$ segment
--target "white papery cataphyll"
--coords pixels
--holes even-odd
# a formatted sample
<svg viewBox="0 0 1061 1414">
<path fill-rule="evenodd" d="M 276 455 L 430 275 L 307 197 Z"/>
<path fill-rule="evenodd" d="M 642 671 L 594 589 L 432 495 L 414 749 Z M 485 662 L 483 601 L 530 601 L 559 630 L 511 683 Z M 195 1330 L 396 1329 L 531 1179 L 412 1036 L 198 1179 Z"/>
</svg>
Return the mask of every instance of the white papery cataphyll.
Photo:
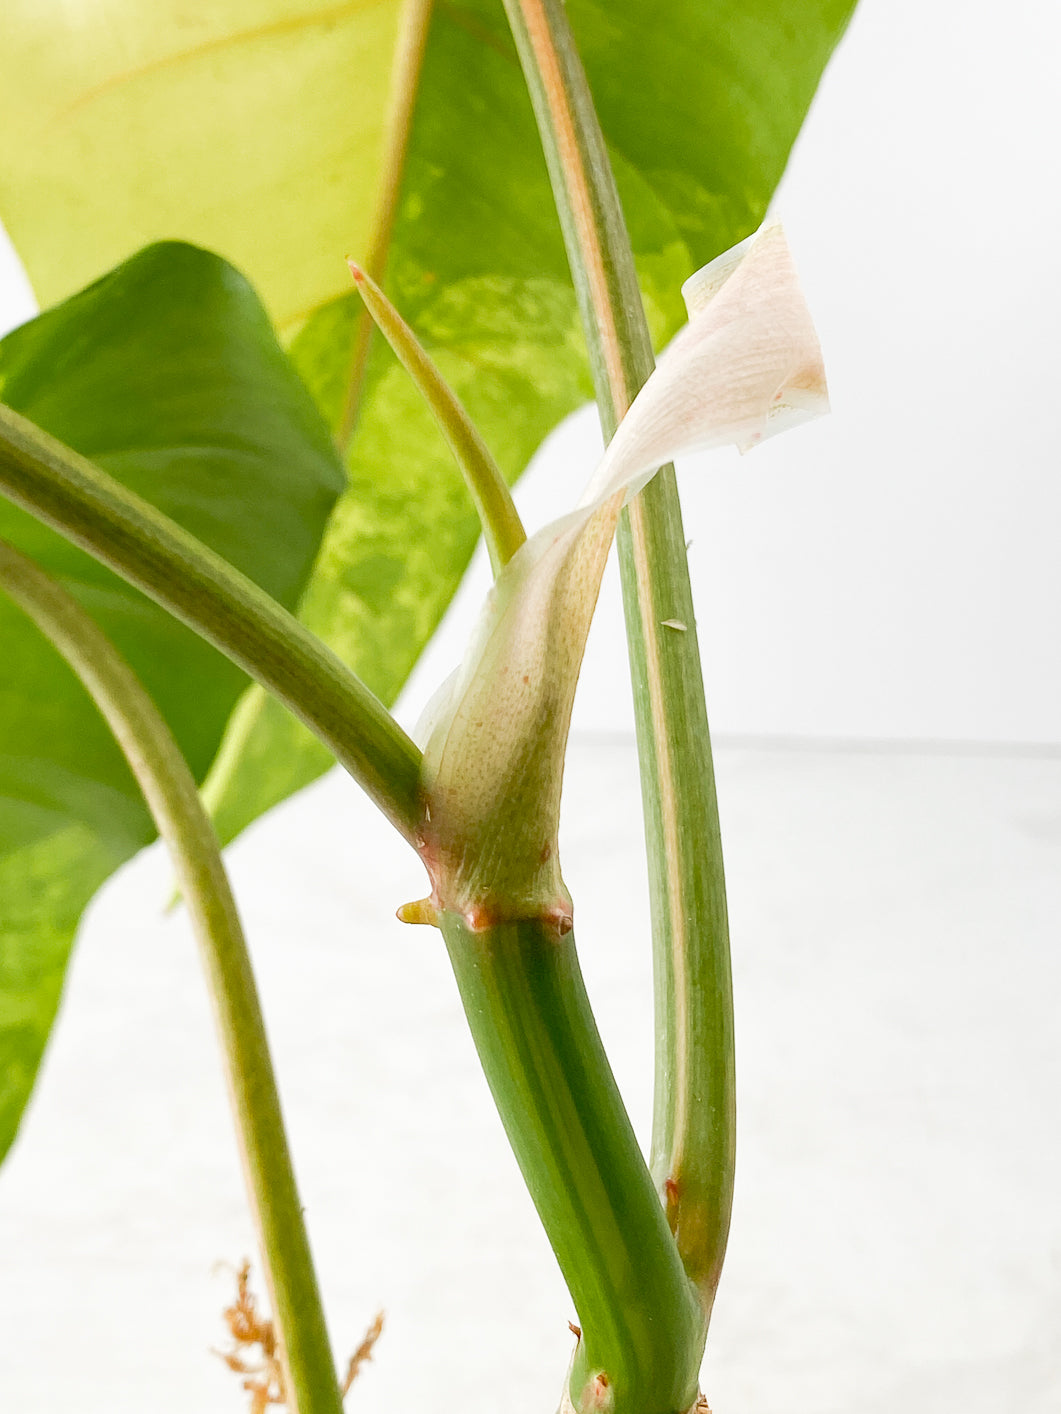
<svg viewBox="0 0 1061 1414">
<path fill-rule="evenodd" d="M 561 932 L 570 928 L 571 906 L 555 857 L 562 770 L 576 682 L 610 544 L 621 507 L 665 464 L 685 452 L 733 443 L 745 451 L 768 436 L 829 410 L 820 348 L 781 227 L 774 222 L 694 274 L 682 289 L 690 316 L 627 412 L 575 510 L 531 536 L 500 571 L 461 666 L 434 699 L 417 732 L 424 746 L 424 855 L 434 886 L 433 907 L 460 912 L 473 929 L 528 916 L 552 917 Z"/>
</svg>

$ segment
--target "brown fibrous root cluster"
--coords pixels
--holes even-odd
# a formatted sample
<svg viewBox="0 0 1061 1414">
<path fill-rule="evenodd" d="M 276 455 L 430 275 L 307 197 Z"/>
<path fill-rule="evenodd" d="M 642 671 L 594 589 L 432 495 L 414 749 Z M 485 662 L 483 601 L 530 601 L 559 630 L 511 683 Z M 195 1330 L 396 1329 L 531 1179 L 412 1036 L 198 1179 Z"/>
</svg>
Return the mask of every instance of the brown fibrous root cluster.
<svg viewBox="0 0 1061 1414">
<path fill-rule="evenodd" d="M 269 1406 L 286 1406 L 287 1397 L 276 1332 L 271 1320 L 259 1313 L 256 1298 L 250 1287 L 250 1263 L 246 1260 L 236 1273 L 237 1289 L 235 1301 L 223 1311 L 223 1318 L 233 1342 L 232 1350 L 215 1352 L 232 1371 L 243 1376 L 242 1387 L 250 1396 L 250 1414 L 265 1414 Z M 370 1359 L 375 1345 L 383 1329 L 383 1312 L 376 1317 L 350 1360 L 340 1392 L 345 1399 L 363 1363 Z"/>
</svg>

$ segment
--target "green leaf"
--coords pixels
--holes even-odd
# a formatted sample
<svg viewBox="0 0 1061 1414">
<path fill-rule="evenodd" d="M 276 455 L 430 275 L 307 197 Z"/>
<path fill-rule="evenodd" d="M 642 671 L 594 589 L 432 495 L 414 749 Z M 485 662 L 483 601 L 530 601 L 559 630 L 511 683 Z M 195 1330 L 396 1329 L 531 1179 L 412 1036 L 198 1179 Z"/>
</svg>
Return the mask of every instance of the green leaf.
<svg viewBox="0 0 1061 1414">
<path fill-rule="evenodd" d="M 243 277 L 218 258 L 187 245 L 167 244 L 148 249 L 85 291 L 0 341 L 0 399 L 91 458 L 186 527 L 289 607 L 299 598 L 344 476 L 324 425 L 272 332 L 267 316 Z M 71 671 L 19 609 L 0 597 L 0 638 L 4 645 L 0 701 L 0 1154 L 14 1136 L 58 1002 L 65 963 L 80 912 L 102 880 L 155 834 L 136 786 L 107 728 Z M 246 678 L 225 659 L 137 592 L 23 512 L 4 502 L 0 504 L 0 533 L 63 581 L 125 655 L 162 711 L 196 775 L 205 773 Z"/>
<path fill-rule="evenodd" d="M 209 242 L 248 271 L 285 332 L 298 327 L 291 354 L 333 428 L 342 426 L 359 308 L 342 260 L 389 245 L 388 291 L 478 425 L 507 479 L 515 480 L 547 431 L 591 393 L 574 297 L 533 116 L 498 0 L 453 0 L 434 9 L 403 168 L 394 229 L 379 228 L 381 84 L 390 64 L 397 5 L 348 4 L 314 10 L 290 0 L 230 0 L 186 31 L 186 6 L 163 0 L 134 14 L 120 0 L 102 0 L 76 15 L 56 0 L 13 0 L 0 13 L 0 47 L 16 80 L 0 93 L 0 120 L 10 138 L 0 159 L 0 212 L 39 292 L 51 296 L 154 233 Z M 853 9 L 853 0 L 669 0 L 647 8 L 636 0 L 569 0 L 569 13 L 585 59 L 625 205 L 653 337 L 661 344 L 685 319 L 678 289 L 685 277 L 759 224 L 825 64 Z M 392 702 L 455 590 L 478 535 L 476 516 L 440 434 L 391 353 L 374 341 L 348 461 L 350 484 L 334 515 L 301 613 L 385 702 Z M 241 706 L 209 790 L 224 837 L 327 767 L 329 756 L 285 712 L 253 689 Z"/>
</svg>

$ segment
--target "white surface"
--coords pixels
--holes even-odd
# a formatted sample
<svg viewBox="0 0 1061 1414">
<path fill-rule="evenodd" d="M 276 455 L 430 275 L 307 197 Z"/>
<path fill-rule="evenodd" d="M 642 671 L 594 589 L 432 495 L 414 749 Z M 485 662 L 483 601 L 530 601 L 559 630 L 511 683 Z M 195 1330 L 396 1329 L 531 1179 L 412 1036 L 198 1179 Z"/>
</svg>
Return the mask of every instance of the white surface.
<svg viewBox="0 0 1061 1414">
<path fill-rule="evenodd" d="M 1048 0 L 950 5 L 913 0 L 864 0 L 820 91 L 777 198 L 821 334 L 833 395 L 833 417 L 767 444 L 746 459 L 723 453 L 684 474 L 683 493 L 715 729 L 726 733 L 1061 743 L 1061 503 L 1056 416 L 1061 289 L 1056 251 L 1061 185 L 1056 181 L 1061 10 Z M 592 467 L 598 445 L 594 413 L 569 425 L 535 467 L 522 499 L 533 527 L 567 509 Z M 593 669 L 577 710 L 582 728 L 624 729 L 631 723 L 622 629 L 612 577 L 591 652 Z M 459 657 L 486 578 L 485 564 L 463 600 L 413 690 L 411 713 Z M 30 312 L 23 288 L 6 296 L 0 252 L 0 327 Z"/>
<path fill-rule="evenodd" d="M 1061 1056 L 1055 1019 L 1061 979 L 1061 758 L 722 749 L 718 764 L 733 918 L 740 1096 L 739 1180 L 730 1254 L 715 1316 L 703 1386 L 717 1414 L 1051 1414 L 1061 1407 Z M 344 778 L 335 773 L 252 829 L 232 858 L 258 968 L 336 1345 L 341 1359 L 382 1304 L 390 1325 L 349 1406 L 366 1414 L 405 1408 L 411 1387 L 426 1408 L 470 1414 L 540 1414 L 555 1407 L 574 1315 L 507 1150 L 476 1064 L 438 935 L 392 921 L 394 905 L 420 892 L 419 867 Z M 232 1278 L 211 1268 L 252 1251 L 205 997 L 183 916 L 161 917 L 170 870 L 154 851 L 128 867 L 94 904 L 72 968 L 63 1017 L 20 1142 L 0 1177 L 0 1407 L 26 1414 L 222 1414 L 245 1407 L 235 1381 L 212 1355 Z M 650 1105 L 650 984 L 636 781 L 630 742 L 577 741 L 568 780 L 564 854 L 588 985 L 641 1133 Z"/>
</svg>

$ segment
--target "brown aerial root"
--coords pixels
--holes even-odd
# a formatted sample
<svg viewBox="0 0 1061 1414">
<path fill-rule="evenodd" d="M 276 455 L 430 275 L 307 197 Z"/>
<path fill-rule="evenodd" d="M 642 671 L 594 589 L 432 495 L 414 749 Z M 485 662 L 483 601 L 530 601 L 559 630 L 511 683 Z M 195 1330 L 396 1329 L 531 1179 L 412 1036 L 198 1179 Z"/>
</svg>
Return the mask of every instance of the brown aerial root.
<svg viewBox="0 0 1061 1414">
<path fill-rule="evenodd" d="M 384 1312 L 379 1312 L 359 1345 L 351 1357 L 346 1376 L 341 1391 L 343 1398 L 347 1395 L 360 1369 L 361 1365 L 371 1359 L 374 1347 L 383 1329 L 384 1321 Z"/>
<path fill-rule="evenodd" d="M 246 1377 L 242 1382 L 242 1388 L 251 1395 L 250 1414 L 264 1414 L 270 1405 L 285 1405 L 287 1401 L 283 1374 L 278 1355 L 276 1334 L 271 1320 L 258 1314 L 256 1298 L 249 1288 L 250 1262 L 245 1260 L 237 1273 L 237 1292 L 235 1302 L 224 1309 L 223 1317 L 235 1347 L 230 1352 L 214 1351 L 231 1370 Z"/>
<path fill-rule="evenodd" d="M 237 1291 L 234 1303 L 224 1309 L 223 1317 L 235 1347 L 228 1352 L 213 1351 L 234 1372 L 244 1376 L 241 1386 L 250 1396 L 250 1414 L 265 1414 L 269 1406 L 286 1406 L 287 1397 L 276 1332 L 271 1320 L 259 1314 L 256 1298 L 249 1286 L 250 1262 L 245 1260 L 236 1273 Z M 345 1399 L 362 1365 L 372 1357 L 373 1349 L 383 1329 L 384 1317 L 380 1311 L 350 1359 L 346 1376 L 341 1388 L 341 1396 Z"/>
</svg>

